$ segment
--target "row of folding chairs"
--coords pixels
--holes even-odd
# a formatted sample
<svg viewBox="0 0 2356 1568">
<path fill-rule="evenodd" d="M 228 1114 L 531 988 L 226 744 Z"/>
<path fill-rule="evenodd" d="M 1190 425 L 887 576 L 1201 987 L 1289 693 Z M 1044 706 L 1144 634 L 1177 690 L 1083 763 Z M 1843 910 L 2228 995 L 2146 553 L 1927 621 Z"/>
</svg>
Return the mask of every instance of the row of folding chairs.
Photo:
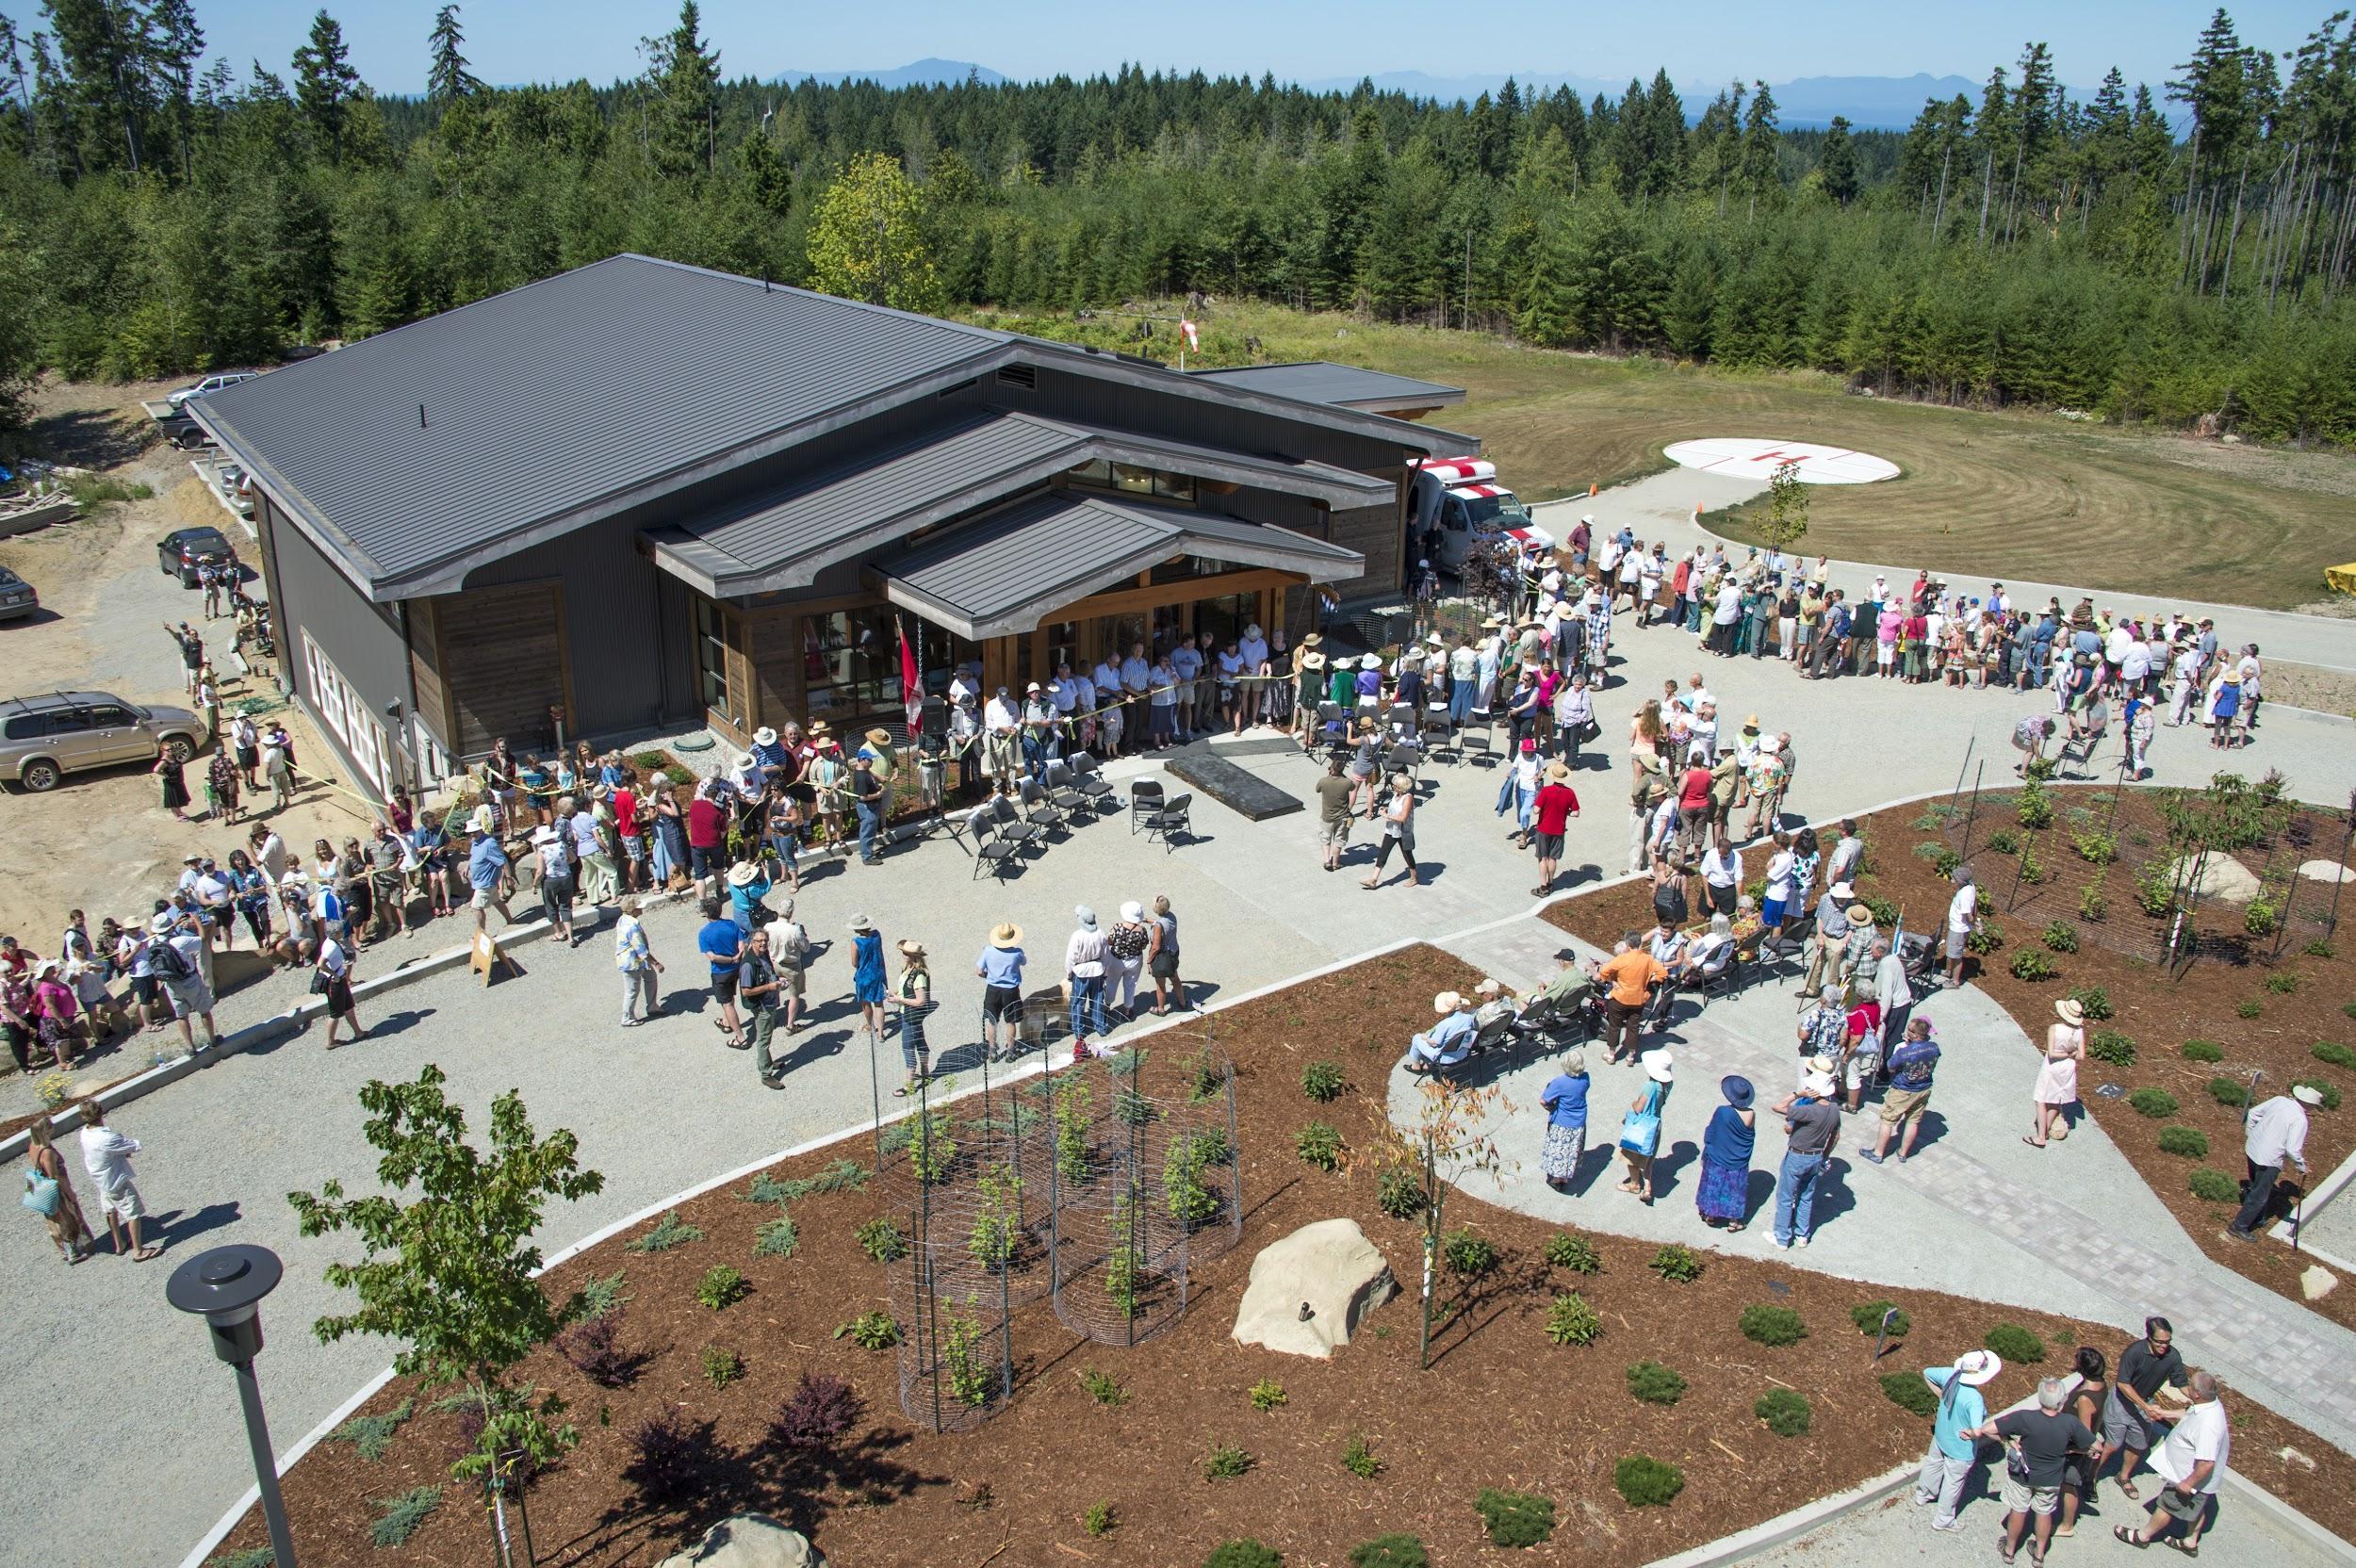
<svg viewBox="0 0 2356 1568">
<path fill-rule="evenodd" d="M 997 796 L 969 816 L 968 823 L 975 837 L 974 877 L 987 868 L 1003 881 L 1008 868 L 1021 858 L 1040 854 L 1052 838 L 1077 824 L 1096 820 L 1113 801 L 1114 789 L 1092 756 L 1078 752 L 1070 758 L 1049 760 L 1039 778 L 1025 777 L 1016 797 Z"/>
</svg>

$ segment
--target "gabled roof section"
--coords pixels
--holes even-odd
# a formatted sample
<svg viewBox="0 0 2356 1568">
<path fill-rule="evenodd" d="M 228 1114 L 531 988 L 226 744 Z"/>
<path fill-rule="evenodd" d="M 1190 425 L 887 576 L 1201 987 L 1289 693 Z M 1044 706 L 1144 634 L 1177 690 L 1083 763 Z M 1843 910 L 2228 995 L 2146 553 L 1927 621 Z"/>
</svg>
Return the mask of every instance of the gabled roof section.
<svg viewBox="0 0 2356 1568">
<path fill-rule="evenodd" d="M 1198 370 L 1187 372 L 1207 381 L 1306 401 L 1383 414 L 1419 412 L 1464 402 L 1467 394 L 1462 388 L 1333 362 L 1314 361 Z"/>
</svg>

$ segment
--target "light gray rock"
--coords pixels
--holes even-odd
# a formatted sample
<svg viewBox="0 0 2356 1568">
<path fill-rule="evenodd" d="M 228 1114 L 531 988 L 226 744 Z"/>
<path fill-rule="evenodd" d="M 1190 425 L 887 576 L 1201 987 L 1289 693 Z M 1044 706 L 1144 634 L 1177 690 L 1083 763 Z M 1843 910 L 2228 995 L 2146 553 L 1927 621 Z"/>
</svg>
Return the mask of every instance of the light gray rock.
<svg viewBox="0 0 2356 1568">
<path fill-rule="evenodd" d="M 2356 872 L 2338 862 L 2317 858 L 2301 863 L 2298 870 L 2301 877 L 2329 884 L 2356 882 Z"/>
<path fill-rule="evenodd" d="M 712 1526 L 694 1547 L 664 1559 L 658 1568 L 826 1568 L 826 1560 L 802 1534 L 761 1513 L 733 1514 Z"/>
<path fill-rule="evenodd" d="M 1233 1331 L 1235 1341 L 1290 1354 L 1328 1360 L 1336 1347 L 1348 1344 L 1366 1315 L 1398 1292 L 1385 1258 L 1352 1219 L 1337 1218 L 1311 1223 L 1269 1245 L 1255 1257 Z"/>
<path fill-rule="evenodd" d="M 2262 886 L 2258 876 L 2231 857 L 2224 855 L 2211 855 L 2202 865 L 2198 887 L 2198 897 L 2237 904 L 2247 904 L 2258 897 Z"/>
<path fill-rule="evenodd" d="M 2300 1282 L 2303 1297 L 2309 1300 L 2319 1299 L 2331 1292 L 2339 1282 L 2337 1277 L 2331 1271 L 2318 1266 L 2310 1266 L 2301 1273 Z"/>
</svg>

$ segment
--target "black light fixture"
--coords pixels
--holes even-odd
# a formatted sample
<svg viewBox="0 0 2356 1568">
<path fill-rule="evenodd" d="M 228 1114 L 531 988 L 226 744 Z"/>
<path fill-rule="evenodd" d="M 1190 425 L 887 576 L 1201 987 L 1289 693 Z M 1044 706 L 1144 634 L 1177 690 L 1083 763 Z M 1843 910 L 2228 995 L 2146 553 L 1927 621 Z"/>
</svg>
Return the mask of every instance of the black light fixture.
<svg viewBox="0 0 2356 1568">
<path fill-rule="evenodd" d="M 239 1244 L 215 1248 L 187 1261 L 172 1273 L 167 1286 L 167 1300 L 177 1310 L 205 1316 L 216 1355 L 234 1369 L 276 1568 L 297 1568 L 253 1362 L 264 1344 L 258 1314 L 259 1304 L 283 1279 L 283 1264 L 276 1254 L 262 1247 Z"/>
</svg>

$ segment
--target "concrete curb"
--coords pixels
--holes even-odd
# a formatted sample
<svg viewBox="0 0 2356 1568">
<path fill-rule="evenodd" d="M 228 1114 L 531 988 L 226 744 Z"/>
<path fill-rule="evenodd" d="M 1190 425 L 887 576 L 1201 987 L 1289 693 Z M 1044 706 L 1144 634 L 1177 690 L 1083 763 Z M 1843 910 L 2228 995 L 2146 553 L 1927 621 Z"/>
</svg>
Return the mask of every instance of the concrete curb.
<svg viewBox="0 0 2356 1568">
<path fill-rule="evenodd" d="M 1809 1503 L 1755 1526 L 1648 1564 L 1645 1568 L 1716 1568 L 1756 1556 L 1848 1513 L 1876 1504 L 1907 1485 L 1918 1473 L 1919 1465 L 1908 1462 L 1845 1491 Z"/>
<path fill-rule="evenodd" d="M 2304 1223 L 2304 1203 L 2313 1203 L 2320 1210 L 2338 1199 L 2356 1180 L 2356 1150 L 2352 1152 L 2304 1198 L 2299 1211 L 2301 1228 Z M 2295 1244 L 2299 1251 L 2346 1273 L 2356 1274 L 2356 1263 L 2321 1250 L 2299 1237 L 2297 1230 L 2289 1219 L 2276 1220 L 2267 1233 L 2276 1239 Z"/>
</svg>

